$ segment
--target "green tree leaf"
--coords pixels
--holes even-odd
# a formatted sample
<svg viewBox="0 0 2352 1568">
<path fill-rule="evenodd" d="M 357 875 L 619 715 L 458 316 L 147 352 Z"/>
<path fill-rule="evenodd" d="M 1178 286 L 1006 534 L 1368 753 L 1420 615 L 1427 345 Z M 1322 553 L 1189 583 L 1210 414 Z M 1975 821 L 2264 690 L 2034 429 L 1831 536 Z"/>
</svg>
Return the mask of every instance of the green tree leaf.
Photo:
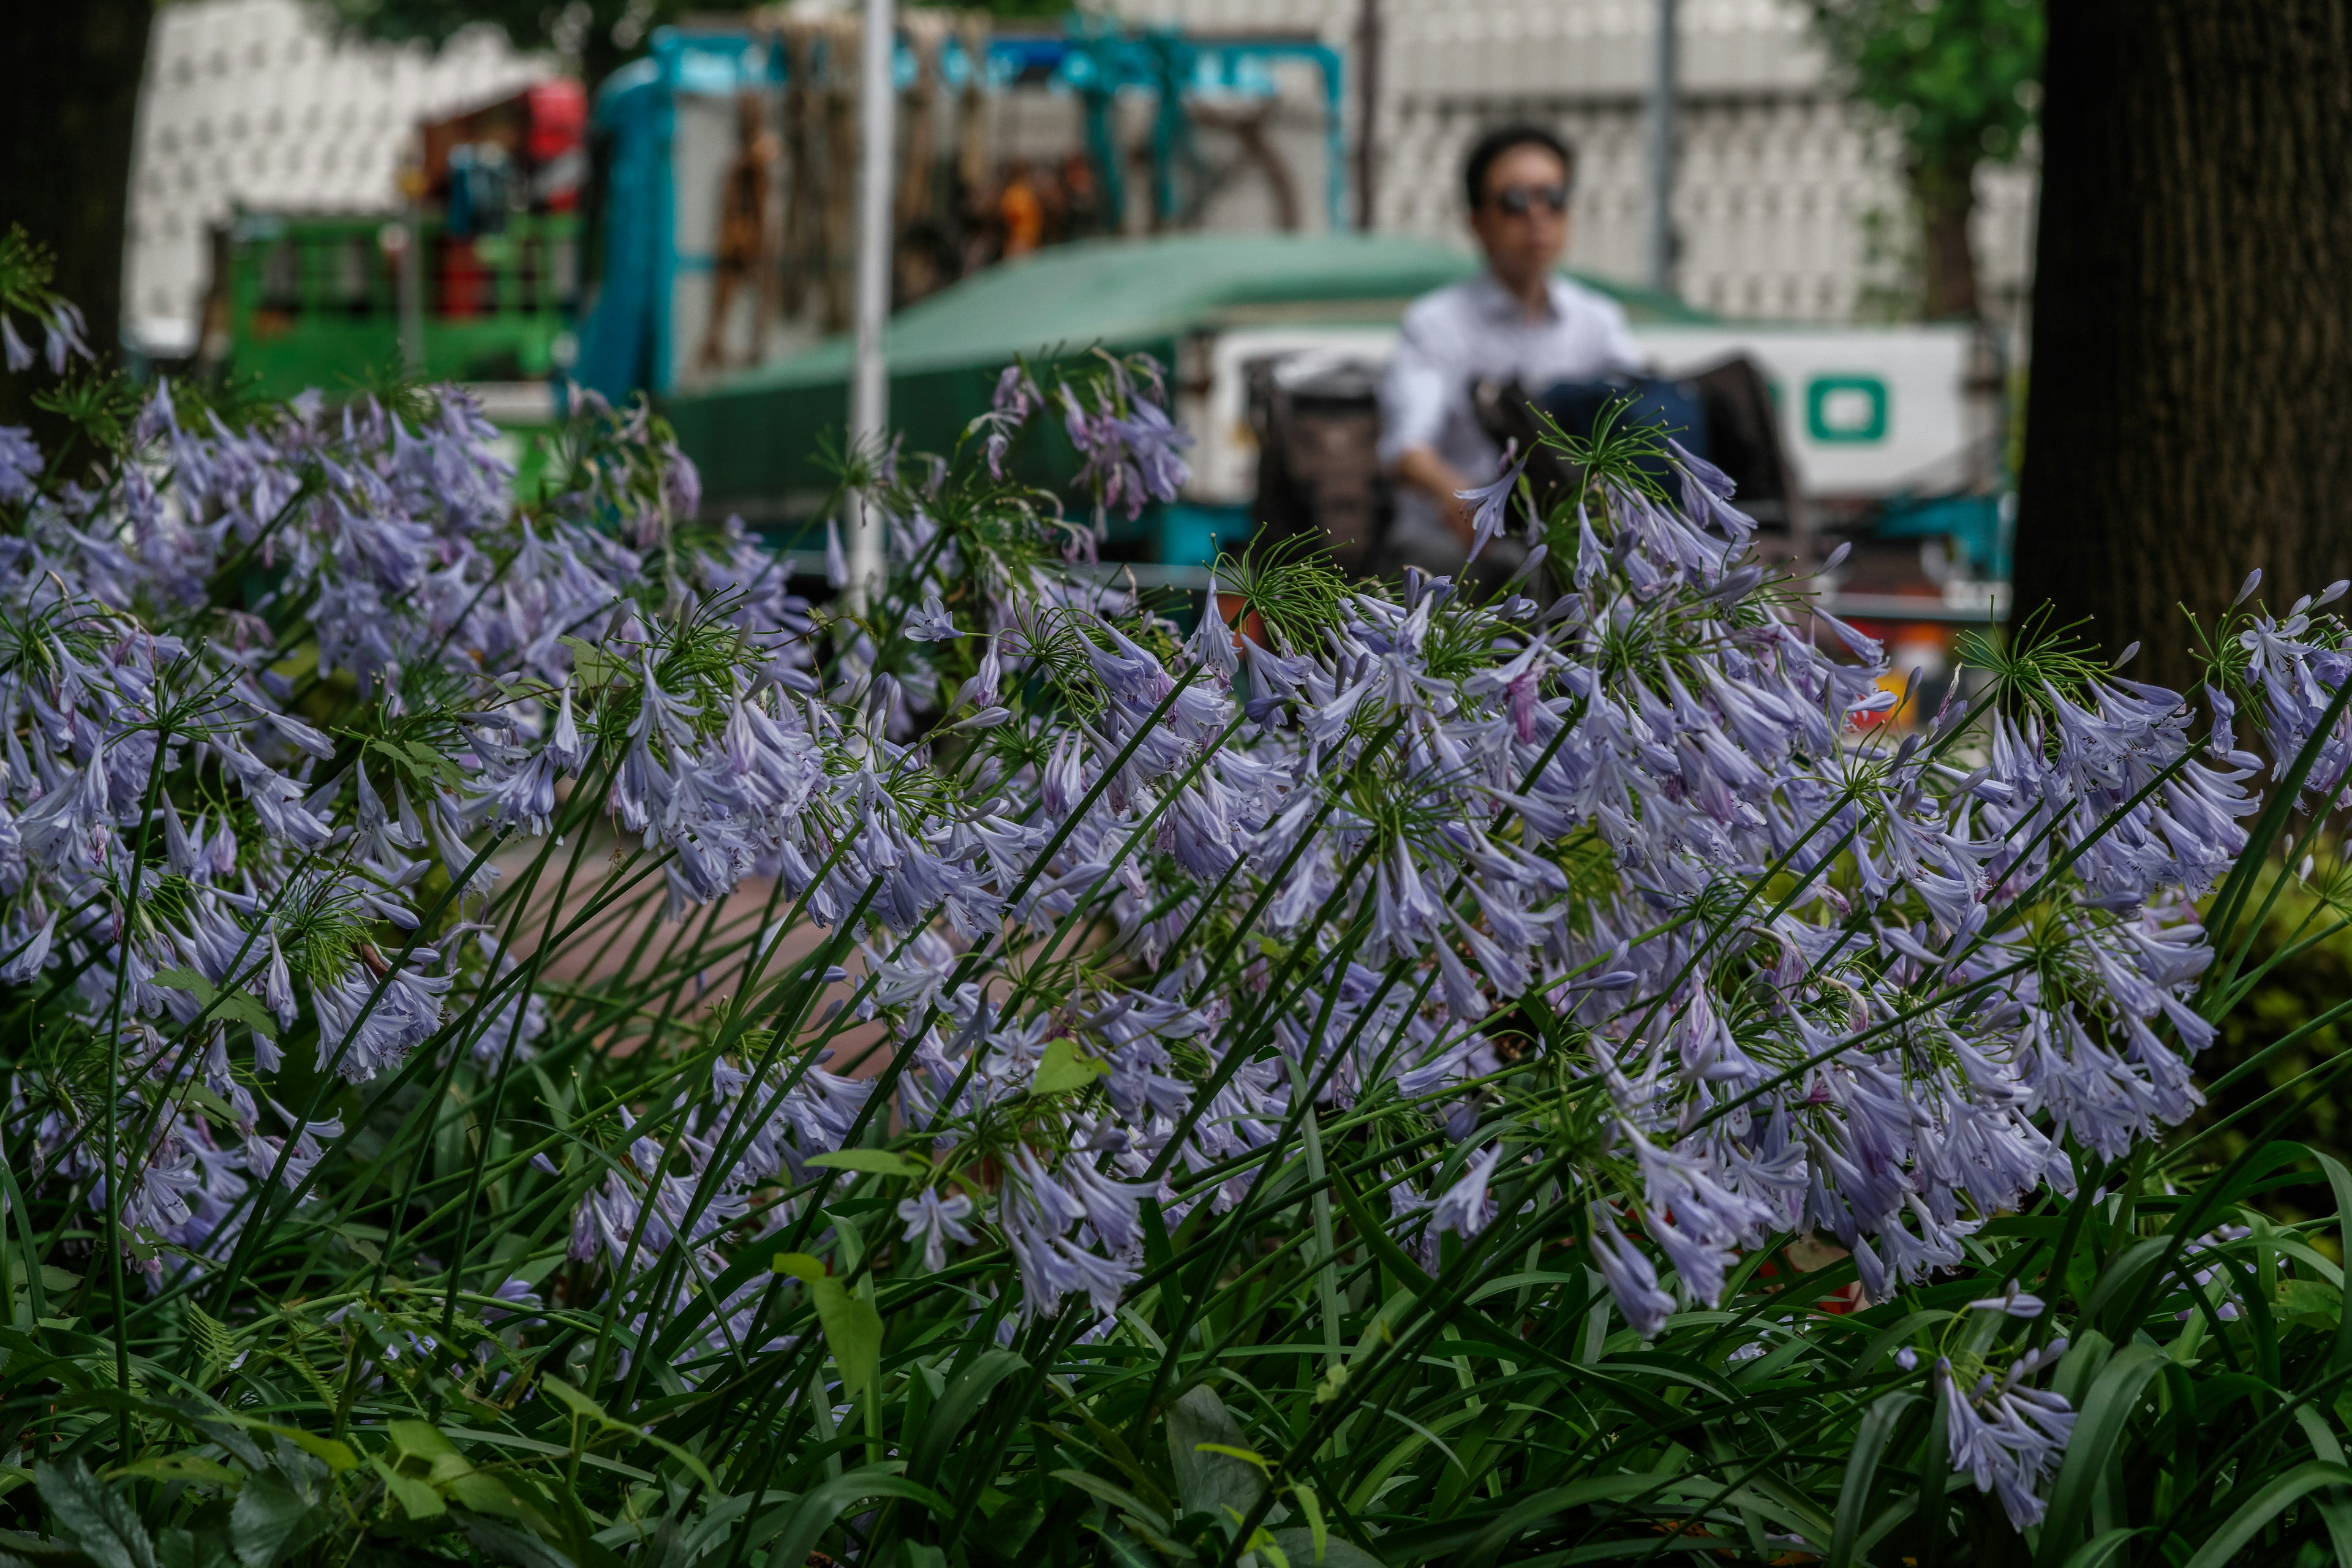
<svg viewBox="0 0 2352 1568">
<path fill-rule="evenodd" d="M 279 1022 L 258 999 L 241 990 L 230 990 L 218 997 L 213 1008 L 215 1016 L 232 1022 L 243 1024 L 266 1039 L 275 1040 Z"/>
<path fill-rule="evenodd" d="M 1218 1394 L 1205 1384 L 1189 1390 L 1171 1405 L 1167 1417 L 1167 1434 L 1180 1507 L 1184 1514 L 1204 1513 L 1222 1518 L 1226 1508 L 1246 1515 L 1267 1489 L 1259 1464 L 1233 1456 L 1248 1452 L 1242 1430 Z"/>
<path fill-rule="evenodd" d="M 164 1481 L 192 1482 L 226 1489 L 239 1483 L 236 1473 L 213 1460 L 194 1453 L 174 1453 L 141 1458 L 110 1471 L 110 1478 L 137 1478 Z"/>
<path fill-rule="evenodd" d="M 927 1173 L 926 1166 L 905 1155 L 887 1151 L 866 1149 L 851 1149 L 822 1153 L 809 1158 L 805 1163 L 811 1166 L 902 1177 L 919 1177 Z"/>
<path fill-rule="evenodd" d="M 874 1303 L 854 1295 L 826 1270 L 822 1261 L 804 1254 L 781 1254 L 773 1262 L 773 1271 L 792 1275 L 808 1286 L 823 1332 L 851 1400 L 862 1401 L 877 1382 L 884 1324 Z"/>
<path fill-rule="evenodd" d="M 698 1457 L 678 1444 L 609 1415 L 594 1399 L 553 1374 L 542 1374 L 541 1381 L 550 1394 L 578 1416 L 593 1421 L 604 1428 L 622 1432 L 659 1447 L 679 1459 L 702 1484 L 715 1494 L 719 1491 L 718 1482 Z"/>
<path fill-rule="evenodd" d="M 428 1423 L 413 1420 L 396 1420 L 386 1423 L 385 1432 L 398 1451 L 433 1461 L 452 1458 L 462 1458 L 462 1455 L 447 1436 Z"/>
<path fill-rule="evenodd" d="M 231 1542 L 237 1559 L 247 1568 L 267 1568 L 292 1555 L 331 1522 L 320 1498 L 311 1489 L 288 1478 L 284 1471 L 274 1466 L 248 1477 L 231 1512 Z"/>
<path fill-rule="evenodd" d="M 575 1568 L 571 1558 L 542 1541 L 493 1520 L 466 1516 L 457 1521 L 467 1538 L 491 1558 L 521 1568 Z"/>
<path fill-rule="evenodd" d="M 168 1526 L 157 1531 L 157 1547 L 160 1568 L 234 1568 L 235 1561 L 224 1538 L 216 1528 L 197 1531 L 176 1526 Z"/>
<path fill-rule="evenodd" d="M 803 1564 L 824 1532 L 845 1508 L 856 1502 L 880 1498 L 898 1498 L 917 1502 L 936 1512 L 947 1512 L 947 1503 L 929 1489 L 908 1480 L 898 1472 L 903 1468 L 895 1461 L 855 1469 L 812 1489 L 794 1509 L 769 1561 L 776 1564 Z"/>
<path fill-rule="evenodd" d="M 404 1475 L 379 1458 L 371 1461 L 375 1471 L 384 1482 L 388 1495 L 409 1521 L 422 1521 L 440 1517 L 446 1513 L 446 1506 L 439 1491 L 423 1480 Z"/>
<path fill-rule="evenodd" d="M 1312 1561 L 1319 1563 L 1325 1561 L 1328 1544 L 1328 1526 L 1318 1500 L 1311 1488 L 1302 1483 L 1291 1488 L 1293 1495 L 1307 1519 L 1312 1548 Z"/>
<path fill-rule="evenodd" d="M 482 1470 L 470 1470 L 438 1483 L 445 1495 L 475 1511 L 523 1523 L 543 1536 L 555 1533 L 542 1513 L 501 1478 Z"/>
<path fill-rule="evenodd" d="M 181 965 L 158 970 L 151 979 L 151 984 L 160 987 L 186 991 L 194 994 L 202 1004 L 209 1006 L 215 994 L 215 987 L 205 977 L 193 970 Z"/>
<path fill-rule="evenodd" d="M 1273 1541 L 1295 1568 L 1309 1563 L 1319 1564 L 1319 1568 L 1387 1568 L 1381 1560 L 1349 1541 L 1325 1536 L 1319 1540 L 1314 1529 L 1293 1526 L 1271 1531 Z"/>
<path fill-rule="evenodd" d="M 2248 1542 L 2290 1504 L 2318 1488 L 2352 1483 L 2352 1468 L 2318 1460 L 2308 1460 L 2273 1477 L 2255 1489 L 2222 1526 L 2205 1541 L 2187 1563 L 2185 1568 L 2224 1568 Z"/>
<path fill-rule="evenodd" d="M 152 1541 L 127 1499 L 100 1482 L 78 1458 L 60 1465 L 44 1461 L 35 1467 L 36 1488 L 59 1526 L 102 1568 L 157 1568 Z"/>
<path fill-rule="evenodd" d="M 1031 1094 L 1042 1096 L 1087 1088 L 1109 1070 L 1106 1063 L 1080 1052 L 1075 1041 L 1066 1036 L 1050 1040 L 1033 1078 Z"/>
</svg>

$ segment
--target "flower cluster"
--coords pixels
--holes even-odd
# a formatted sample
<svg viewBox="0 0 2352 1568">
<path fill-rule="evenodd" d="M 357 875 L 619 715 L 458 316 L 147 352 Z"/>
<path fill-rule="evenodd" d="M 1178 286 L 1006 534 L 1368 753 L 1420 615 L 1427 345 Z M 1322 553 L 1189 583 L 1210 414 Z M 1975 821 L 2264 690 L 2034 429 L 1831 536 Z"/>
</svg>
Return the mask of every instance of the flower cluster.
<svg viewBox="0 0 2352 1568">
<path fill-rule="evenodd" d="M 2056 1470 L 2073 1430 L 2076 1415 L 2063 1396 L 2052 1391 L 2032 1387 L 2025 1380 L 2063 1357 L 2068 1342 L 2062 1336 L 2012 1361 L 2000 1374 L 1987 1369 L 1968 1389 L 1960 1387 L 1948 1359 L 1938 1360 L 1934 1373 L 1945 1403 L 1948 1447 L 1956 1470 L 1969 1474 L 1979 1489 L 1995 1494 L 2014 1526 L 2021 1531 L 2042 1521 L 2045 1504 L 2037 1490 Z"/>
<path fill-rule="evenodd" d="M 16 313 L 22 312 L 40 332 L 42 345 L 37 356 L 52 375 L 64 375 L 72 361 L 91 359 L 86 321 L 79 308 L 47 287 L 50 270 L 47 256 L 18 228 L 0 236 L 0 360 L 12 374 L 33 368 L 37 355 L 20 329 Z M 26 481 L 39 469 L 38 450 L 17 431 L 0 442 L 0 500 L 24 500 Z"/>
<path fill-rule="evenodd" d="M 0 556 L 0 973 L 35 1009 L 121 1052 L 121 1099 L 111 1164 L 89 1100 L 37 1058 L 14 1078 L 10 1109 L 38 1170 L 119 1195 L 119 1217 L 149 1276 L 162 1279 L 171 1252 L 201 1265 L 233 1241 L 257 1181 L 299 1187 L 344 1127 L 271 1098 L 290 1040 L 305 1038 L 315 1071 L 356 1085 L 394 1074 L 429 1039 L 485 1062 L 530 1053 L 544 1008 L 516 979 L 514 958 L 463 920 L 465 896 L 490 884 L 483 845 L 504 834 L 546 831 L 562 785 L 602 749 L 614 762 L 613 812 L 655 840 L 690 847 L 667 867 L 682 900 L 712 897 L 750 868 L 750 817 L 790 809 L 770 775 L 740 781 L 791 746 L 769 721 L 795 686 L 814 689 L 806 604 L 786 593 L 773 557 L 733 529 L 682 546 L 658 498 L 666 463 L 644 421 L 589 410 L 603 448 L 560 506 L 532 516 L 511 510 L 493 431 L 460 394 L 422 411 L 304 398 L 239 428 L 210 411 L 185 419 L 163 385 L 139 414 L 127 458 L 96 490 L 70 481 L 22 497 Z M 635 725 L 584 733 L 575 709 L 577 647 L 636 671 L 646 695 Z M 693 639 L 720 638 L 756 673 L 719 701 L 659 685 Z M 696 616 L 680 627 L 647 591 L 653 564 L 616 533 L 661 549 L 665 593 Z M 457 891 L 421 908 L 428 881 Z"/>
</svg>

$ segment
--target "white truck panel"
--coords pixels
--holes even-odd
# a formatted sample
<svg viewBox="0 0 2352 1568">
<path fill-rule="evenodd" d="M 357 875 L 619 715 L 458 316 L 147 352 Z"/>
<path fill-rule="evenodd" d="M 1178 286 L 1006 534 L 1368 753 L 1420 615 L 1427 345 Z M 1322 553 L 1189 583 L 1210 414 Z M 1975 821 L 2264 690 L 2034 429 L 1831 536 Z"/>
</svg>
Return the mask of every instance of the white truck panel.
<svg viewBox="0 0 2352 1568">
<path fill-rule="evenodd" d="M 1808 496 L 1868 498 L 1953 485 L 1967 472 L 1973 429 L 1967 384 L 1971 339 L 1967 328 L 1937 326 L 1830 329 L 1737 324 L 1717 326 L 1638 326 L 1633 335 L 1665 374 L 1691 374 L 1738 353 L 1749 356 L 1765 374 L 1780 412 L 1784 444 Z M 1246 364 L 1255 360 L 1301 350 L 1384 363 L 1396 340 L 1392 327 L 1299 325 L 1238 328 L 1213 333 L 1205 344 L 1206 382 L 1186 395 L 1182 413 L 1198 438 L 1189 498 L 1205 504 L 1246 505 L 1255 489 L 1256 447 L 1246 420 Z"/>
</svg>

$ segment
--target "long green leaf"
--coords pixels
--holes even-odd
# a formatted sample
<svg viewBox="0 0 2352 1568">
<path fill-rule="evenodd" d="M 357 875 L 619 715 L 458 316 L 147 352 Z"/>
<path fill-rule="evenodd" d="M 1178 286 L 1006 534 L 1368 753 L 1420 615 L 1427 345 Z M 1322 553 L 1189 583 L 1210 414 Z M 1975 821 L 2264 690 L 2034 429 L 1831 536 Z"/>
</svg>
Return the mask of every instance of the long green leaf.
<svg viewBox="0 0 2352 1568">
<path fill-rule="evenodd" d="M 1849 1568 L 1853 1561 L 1877 1468 L 1899 1420 L 1922 1396 L 1908 1391 L 1896 1391 L 1873 1402 L 1855 1435 L 1843 1481 L 1838 1492 L 1833 1531 L 1826 1562 L 1829 1568 Z"/>
<path fill-rule="evenodd" d="M 908 1479 L 926 1486 L 935 1483 L 945 1458 L 981 1405 L 1004 1379 L 1029 1369 L 1027 1361 L 1009 1349 L 989 1348 L 958 1369 L 933 1406 L 921 1432 L 915 1437 L 907 1469 Z"/>
<path fill-rule="evenodd" d="M 2311 1459 L 2260 1485 L 2216 1531 L 2208 1537 L 2181 1568 L 2224 1568 L 2238 1552 L 2289 1505 L 2317 1488 L 2352 1483 L 2352 1468 Z"/>
<path fill-rule="evenodd" d="M 2110 1357 L 2095 1380 L 2080 1409 L 2045 1514 L 2035 1561 L 2042 1568 L 2059 1568 L 2072 1552 L 2089 1518 L 2093 1492 L 2110 1461 L 2116 1457 L 2124 1430 L 2147 1384 L 2168 1364 L 2161 1353 L 2148 1344 L 2127 1344 Z"/>
<path fill-rule="evenodd" d="M 936 1492 L 898 1474 L 901 1468 L 896 1461 L 860 1468 L 822 1484 L 804 1496 L 789 1517 L 768 1559 L 768 1568 L 801 1568 L 825 1531 L 847 1507 L 857 1502 L 893 1498 L 915 1502 L 936 1514 L 947 1511 L 947 1504 Z"/>
</svg>

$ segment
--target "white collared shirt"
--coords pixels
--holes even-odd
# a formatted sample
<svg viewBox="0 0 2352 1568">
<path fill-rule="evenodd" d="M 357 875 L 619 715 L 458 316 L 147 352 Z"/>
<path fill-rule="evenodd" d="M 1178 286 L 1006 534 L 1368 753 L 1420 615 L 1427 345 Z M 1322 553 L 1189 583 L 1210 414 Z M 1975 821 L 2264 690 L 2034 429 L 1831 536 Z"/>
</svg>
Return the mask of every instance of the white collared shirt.
<svg viewBox="0 0 2352 1568">
<path fill-rule="evenodd" d="M 1501 454 L 1478 426 L 1470 395 L 1475 381 L 1517 379 L 1533 393 L 1559 384 L 1639 371 L 1645 362 L 1617 302 L 1563 277 L 1550 279 L 1547 313 L 1533 319 L 1488 271 L 1420 298 L 1403 313 L 1401 339 L 1381 383 L 1380 461 L 1386 468 L 1411 447 L 1428 446 L 1474 484 L 1488 482 L 1499 473 Z M 1439 518 L 1435 502 L 1418 491 L 1400 487 L 1399 511 L 1427 522 Z"/>
</svg>

